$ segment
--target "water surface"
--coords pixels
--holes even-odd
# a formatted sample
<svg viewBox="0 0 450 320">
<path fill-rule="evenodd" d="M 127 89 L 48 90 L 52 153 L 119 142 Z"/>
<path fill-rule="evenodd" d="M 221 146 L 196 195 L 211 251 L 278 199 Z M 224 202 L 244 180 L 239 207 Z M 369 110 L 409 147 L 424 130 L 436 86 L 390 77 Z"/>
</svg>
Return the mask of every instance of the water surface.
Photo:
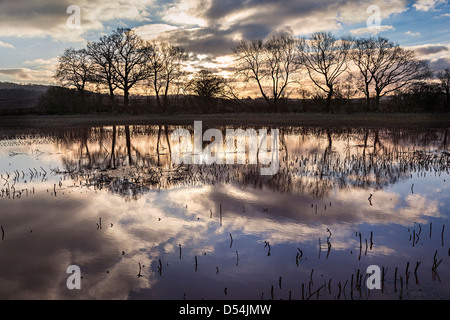
<svg viewBox="0 0 450 320">
<path fill-rule="evenodd" d="M 176 126 L 110 126 L 28 134 L 9 132 L 2 135 L 0 143 L 0 224 L 3 229 L 0 247 L 0 298 L 5 299 L 450 299 L 449 151 L 447 130 L 364 129 L 280 128 L 279 171 L 275 176 L 260 176 L 258 165 L 174 165 L 171 161 L 172 144 L 169 138 Z M 378 265 L 384 273 L 381 290 L 369 290 L 366 285 L 366 270 L 369 265 Z M 66 285 L 68 265 L 79 265 L 82 273 L 81 290 L 69 290 Z"/>
</svg>

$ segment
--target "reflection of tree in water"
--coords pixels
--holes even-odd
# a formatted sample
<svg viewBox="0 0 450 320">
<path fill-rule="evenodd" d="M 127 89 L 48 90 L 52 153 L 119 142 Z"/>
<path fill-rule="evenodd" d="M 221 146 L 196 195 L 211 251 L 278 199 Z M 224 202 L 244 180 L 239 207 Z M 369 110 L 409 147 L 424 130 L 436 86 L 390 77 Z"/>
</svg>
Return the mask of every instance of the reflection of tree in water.
<svg viewBox="0 0 450 320">
<path fill-rule="evenodd" d="M 280 129 L 279 172 L 273 176 L 261 176 L 258 165 L 174 165 L 171 161 L 172 146 L 170 140 L 170 134 L 176 127 L 158 126 L 109 127 L 86 129 L 56 136 L 63 149 L 63 172 L 87 185 L 119 194 L 128 199 L 137 199 L 139 195 L 153 189 L 167 189 L 179 186 L 210 185 L 221 183 L 237 183 L 244 186 L 259 188 L 265 187 L 278 192 L 290 192 L 306 194 L 316 197 L 324 197 L 334 188 L 346 188 L 381 189 L 426 171 L 431 171 L 438 174 L 449 169 L 448 130 L 419 131 L 395 129 L 349 129 L 285 128 Z M 303 143 L 307 144 L 310 148 L 302 148 Z"/>
</svg>

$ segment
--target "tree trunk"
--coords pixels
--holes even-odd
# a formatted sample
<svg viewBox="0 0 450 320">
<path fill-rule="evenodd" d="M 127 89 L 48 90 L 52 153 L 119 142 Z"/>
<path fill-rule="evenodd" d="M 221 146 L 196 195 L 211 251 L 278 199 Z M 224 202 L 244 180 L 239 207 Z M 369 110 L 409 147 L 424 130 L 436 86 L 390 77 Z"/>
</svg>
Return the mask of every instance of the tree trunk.
<svg viewBox="0 0 450 320">
<path fill-rule="evenodd" d="M 110 110 L 113 112 L 117 111 L 115 109 L 115 97 L 112 89 L 110 87 L 110 92 L 109 96 L 110 102 Z"/>
<path fill-rule="evenodd" d="M 166 125 L 164 126 L 164 130 L 166 138 L 167 144 L 168 144 L 169 154 L 170 159 L 172 159 L 172 156 L 171 145 L 168 133 L 168 129 Z M 171 161 L 169 161 L 169 168 L 171 165 Z"/>
<path fill-rule="evenodd" d="M 163 108 L 164 113 L 167 113 L 169 108 L 168 97 L 169 83 L 168 79 L 167 81 L 164 93 Z"/>
<path fill-rule="evenodd" d="M 80 109 L 81 113 L 87 113 L 86 111 L 87 109 L 86 104 L 86 100 L 84 92 L 84 90 L 82 89 L 78 91 L 78 92 L 80 96 L 81 102 L 81 107 Z"/>
<path fill-rule="evenodd" d="M 444 137 L 442 145 L 442 149 L 446 150 L 447 148 L 447 141 L 448 133 L 448 129 L 446 129 L 444 135 Z"/>
<path fill-rule="evenodd" d="M 327 95 L 326 102 L 326 106 L 325 111 L 326 113 L 330 113 L 331 107 L 331 99 L 333 94 L 333 90 L 331 88 Z"/>
<path fill-rule="evenodd" d="M 447 111 L 450 111 L 450 92 L 449 88 L 446 88 L 446 103 Z"/>
<path fill-rule="evenodd" d="M 377 154 L 376 153 L 380 144 L 379 137 L 379 130 L 377 129 L 375 130 L 374 139 L 373 150 L 373 154 Z"/>
<path fill-rule="evenodd" d="M 369 133 L 369 132 L 366 128 L 364 141 L 363 154 L 363 159 L 365 159 L 365 153 L 367 146 L 368 139 Z"/>
<path fill-rule="evenodd" d="M 116 136 L 116 126 L 113 126 L 113 133 L 112 142 L 111 153 L 111 157 L 110 168 L 114 168 L 115 170 L 115 154 Z"/>
<path fill-rule="evenodd" d="M 127 87 L 125 90 L 124 88 L 124 96 L 123 111 L 128 112 L 129 110 L 128 111 L 129 99 L 129 92 Z"/>
<path fill-rule="evenodd" d="M 157 103 L 158 109 L 158 113 L 163 113 L 160 111 L 162 111 L 160 98 L 158 90 L 155 91 Z"/>
<path fill-rule="evenodd" d="M 131 139 L 130 132 L 130 128 L 129 126 L 125 126 L 126 142 L 128 157 L 129 162 L 129 166 L 133 165 L 132 164 L 131 146 Z"/>
<path fill-rule="evenodd" d="M 375 110 L 373 111 L 379 111 L 380 101 L 380 91 L 376 91 L 375 107 Z"/>
<path fill-rule="evenodd" d="M 370 111 L 370 100 L 369 85 L 367 82 L 365 86 L 366 103 L 366 110 L 364 111 Z"/>
<path fill-rule="evenodd" d="M 279 102 L 278 99 L 274 98 L 272 105 L 272 112 L 274 113 L 278 112 L 278 106 Z"/>
<path fill-rule="evenodd" d="M 156 97 L 157 103 L 158 113 L 162 114 L 161 105 L 161 104 L 159 92 L 160 88 L 158 86 L 158 74 L 155 70 L 154 80 L 153 78 L 153 84 Z"/>
</svg>

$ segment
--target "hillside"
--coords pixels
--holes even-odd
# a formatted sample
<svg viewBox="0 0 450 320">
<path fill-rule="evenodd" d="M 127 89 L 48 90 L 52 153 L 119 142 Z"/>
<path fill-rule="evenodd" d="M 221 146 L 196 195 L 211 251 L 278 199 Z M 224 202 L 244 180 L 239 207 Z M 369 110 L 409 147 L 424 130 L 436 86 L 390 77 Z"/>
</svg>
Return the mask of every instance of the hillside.
<svg viewBox="0 0 450 320">
<path fill-rule="evenodd" d="M 0 114 L 7 114 L 26 113 L 35 107 L 37 103 L 40 96 L 46 92 L 49 87 L 48 86 L 32 84 L 20 84 L 5 82 L 0 82 Z"/>
</svg>

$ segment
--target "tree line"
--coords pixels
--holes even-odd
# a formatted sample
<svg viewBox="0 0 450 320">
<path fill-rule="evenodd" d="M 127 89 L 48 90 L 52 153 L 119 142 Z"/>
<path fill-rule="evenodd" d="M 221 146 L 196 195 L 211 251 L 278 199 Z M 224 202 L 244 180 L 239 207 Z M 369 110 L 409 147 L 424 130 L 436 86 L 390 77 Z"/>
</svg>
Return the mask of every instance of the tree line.
<svg viewBox="0 0 450 320">
<path fill-rule="evenodd" d="M 296 93 L 303 99 L 324 101 L 322 111 L 331 112 L 333 99 L 362 97 L 361 111 L 379 111 L 381 97 L 417 92 L 418 88 L 433 91 L 434 96 L 444 96 L 443 108 L 449 111 L 449 95 L 450 69 L 433 74 L 427 62 L 418 58 L 413 50 L 404 48 L 384 37 L 355 38 L 348 36 L 338 38 L 328 32 L 316 32 L 305 38 L 297 38 L 290 35 L 277 35 L 265 40 L 242 40 L 231 49 L 234 59 L 232 67 L 233 77 L 226 78 L 207 70 L 189 71 L 189 55 L 184 48 L 159 40 L 146 41 L 130 29 L 118 28 L 109 35 L 102 36 L 98 41 L 88 43 L 85 48 L 78 50 L 67 48 L 59 59 L 55 77 L 62 86 L 76 89 L 81 103 L 85 103 L 83 96 L 89 90 L 105 91 L 109 97 L 109 112 L 128 112 L 130 91 L 137 87 L 155 100 L 158 114 L 167 112 L 170 101 L 169 97 L 176 95 L 200 97 L 205 105 L 201 112 L 208 112 L 208 101 L 217 98 L 243 104 L 241 85 L 251 85 L 266 104 L 265 111 L 278 112 L 289 97 Z M 118 90 L 123 98 L 123 103 L 118 103 L 116 96 Z"/>
</svg>

